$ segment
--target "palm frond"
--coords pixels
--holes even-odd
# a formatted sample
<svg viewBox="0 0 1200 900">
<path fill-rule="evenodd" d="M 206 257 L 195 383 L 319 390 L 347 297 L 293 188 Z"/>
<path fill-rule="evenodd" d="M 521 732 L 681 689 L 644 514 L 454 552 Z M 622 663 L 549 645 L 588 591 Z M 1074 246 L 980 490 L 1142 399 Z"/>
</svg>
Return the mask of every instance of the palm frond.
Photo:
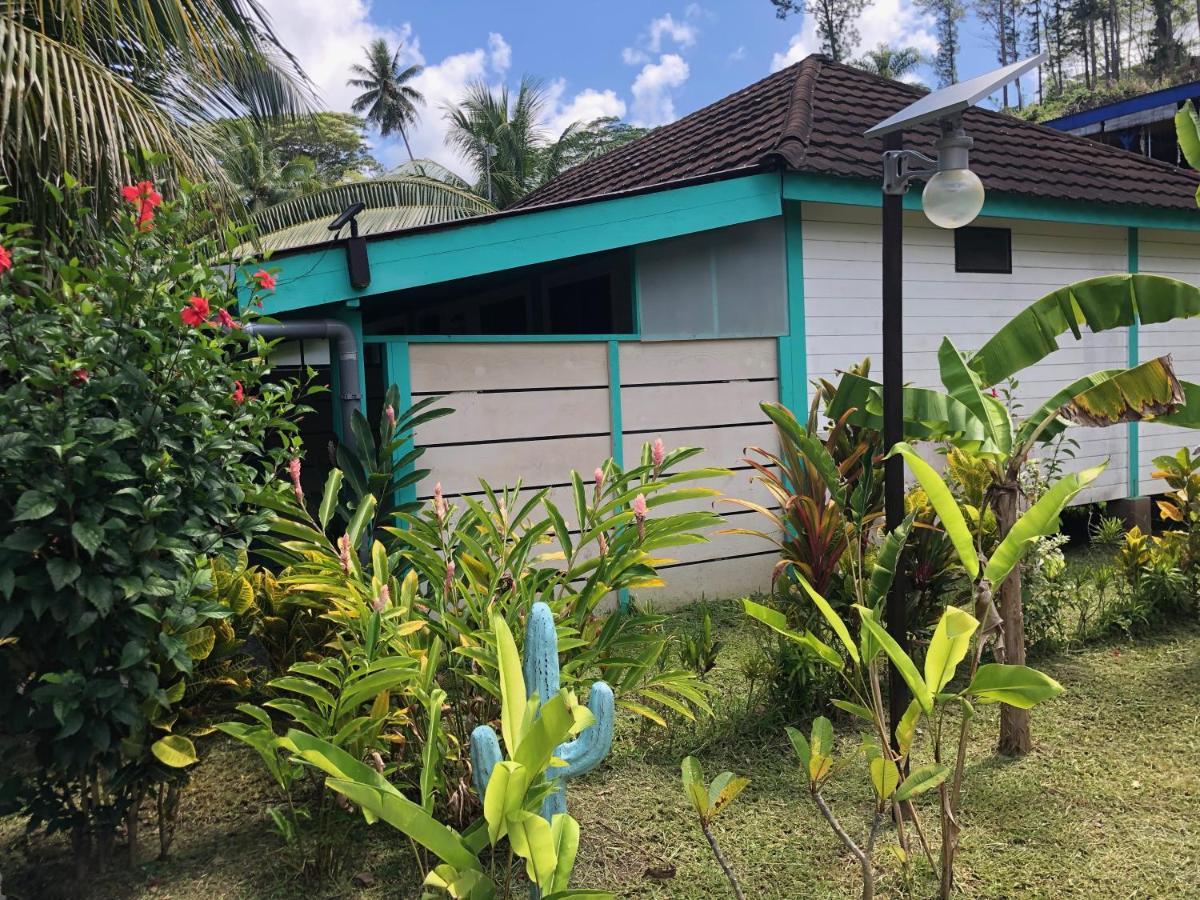
<svg viewBox="0 0 1200 900">
<path fill-rule="evenodd" d="M 328 221 L 353 203 L 364 202 L 368 209 L 358 216 L 360 234 L 380 233 L 463 219 L 494 212 L 495 208 L 468 189 L 423 175 L 389 175 L 378 178 L 337 185 L 280 203 L 254 214 L 252 218 L 260 233 L 260 241 L 264 249 L 277 250 L 325 242 L 334 236 L 327 229 Z"/>
</svg>

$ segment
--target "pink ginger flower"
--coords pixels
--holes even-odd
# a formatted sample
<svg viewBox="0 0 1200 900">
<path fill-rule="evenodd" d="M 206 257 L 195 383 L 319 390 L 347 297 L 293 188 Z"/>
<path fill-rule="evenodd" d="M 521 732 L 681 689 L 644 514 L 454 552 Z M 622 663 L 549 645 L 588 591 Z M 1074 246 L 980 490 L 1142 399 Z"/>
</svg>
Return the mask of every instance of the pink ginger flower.
<svg viewBox="0 0 1200 900">
<path fill-rule="evenodd" d="M 338 539 L 339 559 L 342 568 L 345 573 L 350 574 L 352 565 L 351 550 L 350 542 L 347 535 L 343 535 Z"/>
<path fill-rule="evenodd" d="M 372 609 L 376 612 L 383 612 L 390 604 L 390 587 L 385 583 L 381 588 L 379 594 L 372 602 Z"/>
<path fill-rule="evenodd" d="M 301 460 L 297 457 L 291 459 L 288 464 L 288 469 L 293 488 L 298 502 L 303 504 L 304 498 L 300 480 L 301 470 Z"/>
<path fill-rule="evenodd" d="M 394 427 L 396 423 L 396 417 L 394 408 L 390 405 L 384 407 L 384 416 L 390 427 Z"/>
<path fill-rule="evenodd" d="M 661 439 L 656 438 L 652 445 L 652 460 L 655 476 L 660 473 L 666 454 L 664 443 Z"/>
<path fill-rule="evenodd" d="M 376 750 L 372 750 L 369 755 L 370 764 L 377 772 L 382 774 L 385 769 L 385 763 L 380 753 Z"/>
<path fill-rule="evenodd" d="M 448 598 L 453 590 L 456 568 L 453 559 L 447 560 L 444 582 L 444 592 Z"/>
<path fill-rule="evenodd" d="M 440 524 L 445 517 L 447 510 L 440 482 L 435 484 L 433 499 L 433 506 L 435 517 Z"/>
<path fill-rule="evenodd" d="M 607 542 L 605 534 L 601 532 L 598 537 L 599 554 L 603 557 L 607 554 L 608 548 Z"/>
<path fill-rule="evenodd" d="M 638 494 L 632 502 L 631 507 L 634 514 L 640 541 L 645 538 L 645 521 L 648 514 L 648 508 L 646 499 L 644 494 Z"/>
</svg>

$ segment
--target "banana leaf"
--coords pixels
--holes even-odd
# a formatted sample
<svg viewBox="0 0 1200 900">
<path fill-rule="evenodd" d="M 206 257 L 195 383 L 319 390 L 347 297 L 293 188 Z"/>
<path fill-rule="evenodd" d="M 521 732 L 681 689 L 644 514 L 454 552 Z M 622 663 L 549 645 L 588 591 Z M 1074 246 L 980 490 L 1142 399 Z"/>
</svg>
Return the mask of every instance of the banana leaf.
<svg viewBox="0 0 1200 900">
<path fill-rule="evenodd" d="M 1001 401 L 984 390 L 977 375 L 968 365 L 949 337 L 945 337 L 939 349 L 938 357 L 941 379 L 949 395 L 964 404 L 982 424 L 988 438 L 1004 455 L 1012 449 L 1013 427 L 1009 411 Z"/>
<path fill-rule="evenodd" d="M 1176 112 L 1175 122 L 1178 145 L 1189 165 L 1195 169 L 1200 169 L 1200 120 L 1197 116 L 1193 103 L 1190 99 Z M 1200 204 L 1200 187 L 1196 195 Z"/>
<path fill-rule="evenodd" d="M 1000 454 L 1000 449 L 990 438 L 984 424 L 964 403 L 945 393 L 925 388 L 905 386 L 903 390 L 905 440 L 911 441 L 930 441 L 947 440 L 958 446 L 981 453 Z M 855 410 L 847 420 L 849 424 L 883 431 L 882 384 L 851 373 L 844 373 L 827 410 L 828 417 L 838 420 L 850 410 Z"/>
<path fill-rule="evenodd" d="M 1043 359 L 1059 348 L 1057 338 L 1069 331 L 1077 341 L 1081 339 L 1083 326 L 1094 333 L 1135 324 L 1153 324 L 1200 315 L 1200 289 L 1181 281 L 1163 276 L 1139 273 L 1106 275 L 1077 282 L 1058 289 L 1034 302 L 1001 328 L 968 362 L 986 388 Z"/>
</svg>

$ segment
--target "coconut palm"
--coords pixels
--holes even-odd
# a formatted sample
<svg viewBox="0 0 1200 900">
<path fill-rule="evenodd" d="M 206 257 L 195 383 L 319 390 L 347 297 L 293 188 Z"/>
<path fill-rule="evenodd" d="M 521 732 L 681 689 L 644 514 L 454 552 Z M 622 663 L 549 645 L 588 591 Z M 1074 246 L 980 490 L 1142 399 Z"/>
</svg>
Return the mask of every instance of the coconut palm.
<svg viewBox="0 0 1200 900">
<path fill-rule="evenodd" d="M 556 138 L 550 138 L 542 124 L 542 115 L 548 102 L 548 94 L 542 81 L 527 76 L 522 79 L 514 97 L 506 85 L 494 90 L 482 81 L 471 84 L 461 104 L 446 107 L 446 117 L 451 126 L 445 140 L 470 163 L 479 178 L 477 190 L 501 208 L 507 207 L 541 184 L 558 174 L 567 165 L 579 123 L 572 123 Z"/>
<path fill-rule="evenodd" d="M 899 80 L 917 68 L 924 61 L 920 51 L 912 47 L 894 48 L 881 42 L 874 50 L 867 51 L 864 56 L 852 62 L 854 66 L 890 80 Z"/>
<path fill-rule="evenodd" d="M 0 89 L 0 176 L 25 203 L 25 215 L 42 228 L 52 226 L 59 212 L 42 180 L 60 184 L 68 174 L 93 187 L 90 197 L 102 223 L 119 199 L 119 187 L 133 179 L 131 158 L 143 151 L 166 156 L 155 161 L 154 176 L 165 183 L 181 177 L 229 187 L 213 154 L 194 126 L 222 116 L 292 116 L 311 108 L 311 91 L 296 61 L 281 47 L 258 0 L 140 0 L 136 3 L 116 3 L 111 0 L 0 1 L 0 66 L 5 74 Z"/>
<path fill-rule="evenodd" d="M 333 237 L 328 229 L 328 222 L 353 203 L 363 202 L 367 208 L 356 217 L 360 234 L 369 235 L 458 220 L 495 211 L 495 207 L 477 195 L 466 182 L 432 160 L 414 160 L 383 176 L 345 183 L 302 194 L 254 212 L 251 217 L 258 230 L 258 240 L 264 250 L 281 250 L 324 242 Z"/>
<path fill-rule="evenodd" d="M 319 178 L 315 161 L 307 155 L 297 155 L 287 158 L 274 143 L 269 128 L 248 118 L 221 121 L 211 129 L 213 150 L 239 198 L 248 212 L 255 213 L 274 205 L 320 189 L 327 185 Z"/>
<path fill-rule="evenodd" d="M 420 91 L 408 83 L 422 72 L 423 67 L 415 64 L 402 68 L 400 58 L 403 48 L 401 43 L 393 54 L 384 39 L 378 38 L 365 48 L 366 64 L 355 64 L 350 67 L 354 77 L 346 81 L 349 86 L 364 90 L 353 102 L 351 107 L 355 113 L 365 113 L 367 120 L 378 127 L 382 136 L 400 133 L 411 161 L 413 157 L 406 131 L 417 122 L 417 106 L 424 104 L 424 98 Z"/>
</svg>

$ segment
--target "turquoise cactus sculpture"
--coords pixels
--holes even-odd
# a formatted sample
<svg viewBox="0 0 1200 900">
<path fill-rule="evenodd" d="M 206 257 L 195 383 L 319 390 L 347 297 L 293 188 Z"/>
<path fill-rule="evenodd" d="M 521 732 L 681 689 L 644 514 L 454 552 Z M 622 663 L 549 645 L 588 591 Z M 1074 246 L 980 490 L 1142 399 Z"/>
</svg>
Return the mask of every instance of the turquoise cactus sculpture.
<svg viewBox="0 0 1200 900">
<path fill-rule="evenodd" d="M 592 771 L 611 750 L 614 720 L 614 695 L 609 685 L 600 680 L 592 685 L 587 705 L 596 722 L 582 731 L 575 739 L 557 746 L 555 756 L 566 764 L 547 769 L 547 777 L 555 782 L 555 788 L 543 801 L 541 816 L 550 821 L 553 815 L 566 812 L 565 781 Z M 528 696 L 536 694 L 542 702 L 558 693 L 560 681 L 556 628 L 552 612 L 544 602 L 534 603 L 527 625 L 522 668 Z M 483 799 L 493 767 L 503 758 L 497 734 L 490 726 L 480 725 L 473 730 L 470 742 L 474 786 L 479 797 Z"/>
</svg>

